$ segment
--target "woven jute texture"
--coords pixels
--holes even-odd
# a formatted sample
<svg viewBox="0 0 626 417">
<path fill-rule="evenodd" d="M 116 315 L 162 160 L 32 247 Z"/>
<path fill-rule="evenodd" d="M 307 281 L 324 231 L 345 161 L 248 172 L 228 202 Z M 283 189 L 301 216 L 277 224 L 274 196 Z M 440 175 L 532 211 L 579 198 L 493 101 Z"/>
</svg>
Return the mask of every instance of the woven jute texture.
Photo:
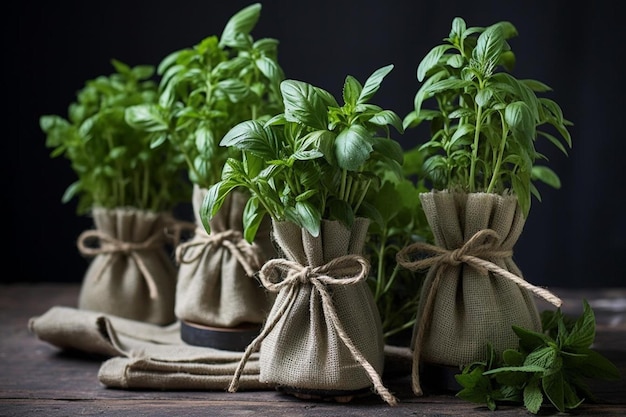
<svg viewBox="0 0 626 417">
<path fill-rule="evenodd" d="M 277 292 L 276 299 L 261 333 L 245 351 L 248 355 L 260 345 L 260 381 L 281 387 L 287 391 L 323 393 L 330 396 L 334 392 L 353 392 L 371 388 L 390 404 L 395 404 L 396 400 L 382 384 L 381 376 L 384 365 L 384 345 L 380 316 L 366 280 L 369 272 L 369 263 L 362 254 L 370 220 L 358 218 L 350 229 L 336 221 L 322 221 L 320 235 L 315 237 L 304 229 L 290 222 L 273 222 L 273 236 L 284 258 L 269 260 L 260 271 L 261 281 L 270 291 Z M 237 373 L 229 390 L 237 390 Z"/>
<path fill-rule="evenodd" d="M 245 323 L 262 323 L 269 312 L 274 296 L 268 293 L 254 276 L 266 260 L 276 255 L 270 237 L 271 221 L 263 222 L 257 233 L 255 241 L 249 244 L 243 237 L 243 211 L 247 201 L 247 194 L 236 191 L 230 194 L 218 212 L 210 221 L 211 231 L 209 235 L 205 230 L 199 217 L 200 208 L 207 190 L 194 186 L 192 203 L 196 225 L 195 232 L 189 241 L 180 243 L 176 249 L 176 259 L 179 266 L 176 293 L 175 313 L 179 319 L 207 326 L 222 327 L 232 327 Z"/>
<path fill-rule="evenodd" d="M 540 317 L 531 292 L 527 289 L 521 272 L 513 260 L 513 248 L 523 230 L 525 219 L 514 196 L 483 193 L 460 193 L 444 191 L 433 191 L 419 196 L 434 237 L 436 246 L 440 248 L 433 257 L 421 292 L 412 344 L 415 354 L 414 360 L 413 387 L 416 394 L 422 394 L 417 370 L 419 362 L 460 367 L 486 358 L 488 342 L 499 352 L 509 348 L 517 348 L 519 340 L 512 329 L 513 325 L 536 331 L 541 331 Z M 517 282 L 506 276 L 519 277 Z M 497 274 L 493 270 L 504 271 Z"/>
<path fill-rule="evenodd" d="M 86 256 L 93 256 L 82 282 L 78 303 L 80 309 L 112 314 L 124 318 L 160 325 L 169 324 L 175 321 L 174 309 L 176 284 L 176 267 L 166 248 L 167 237 L 165 231 L 168 214 L 130 208 L 107 209 L 95 207 L 92 211 L 95 229 L 83 232 L 78 240 L 78 246 L 81 253 Z"/>
</svg>

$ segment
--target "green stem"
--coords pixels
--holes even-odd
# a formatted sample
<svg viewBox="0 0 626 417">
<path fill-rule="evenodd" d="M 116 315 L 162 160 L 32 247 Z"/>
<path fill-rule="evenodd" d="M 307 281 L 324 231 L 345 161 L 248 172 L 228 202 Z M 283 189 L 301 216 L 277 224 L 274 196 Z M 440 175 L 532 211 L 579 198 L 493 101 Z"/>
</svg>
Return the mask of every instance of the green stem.
<svg viewBox="0 0 626 417">
<path fill-rule="evenodd" d="M 386 238 L 383 237 L 387 235 L 387 229 L 384 228 L 381 234 L 382 238 L 379 247 L 377 251 L 378 261 L 377 275 L 376 286 L 374 297 L 377 303 L 384 294 L 383 289 L 385 287 L 384 283 L 385 277 L 384 273 L 385 269 L 384 254 L 386 250 Z"/>
<path fill-rule="evenodd" d="M 474 140 L 472 148 L 472 154 L 470 164 L 469 190 L 469 192 L 474 192 L 476 188 L 475 182 L 475 178 L 476 162 L 478 157 L 478 153 L 480 134 L 482 115 L 482 107 L 479 105 L 476 114 L 476 123 L 474 135 Z"/>
<path fill-rule="evenodd" d="M 499 174 L 500 169 L 504 155 L 505 148 L 508 131 L 505 124 L 504 115 L 501 111 L 500 113 L 501 117 L 501 122 L 503 127 L 502 131 L 502 135 L 498 151 L 498 155 L 494 167 L 489 185 L 486 191 L 488 192 L 492 192 L 496 185 Z"/>
</svg>

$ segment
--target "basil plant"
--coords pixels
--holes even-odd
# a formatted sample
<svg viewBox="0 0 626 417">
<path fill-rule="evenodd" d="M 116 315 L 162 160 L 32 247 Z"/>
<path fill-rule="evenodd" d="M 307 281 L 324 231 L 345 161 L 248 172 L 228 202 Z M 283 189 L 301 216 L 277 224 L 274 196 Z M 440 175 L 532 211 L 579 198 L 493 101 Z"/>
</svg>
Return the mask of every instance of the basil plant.
<svg viewBox="0 0 626 417">
<path fill-rule="evenodd" d="M 399 143 L 391 138 L 391 128 L 403 134 L 402 120 L 394 111 L 384 109 L 370 102 L 386 75 L 394 68 L 392 64 L 376 70 L 362 85 L 355 77 L 348 75 L 345 79 L 342 105 L 326 90 L 298 80 L 288 79 L 281 82 L 280 87 L 285 111 L 266 121 L 246 120 L 231 128 L 222 139 L 219 145 L 242 152 L 240 158 L 229 158 L 224 167 L 220 181 L 210 187 L 203 202 L 201 216 L 205 228 L 210 231 L 209 221 L 220 208 L 229 192 L 239 188 L 249 190 L 251 196 L 244 211 L 244 235 L 247 241 L 252 241 L 264 216 L 268 215 L 276 221 L 290 221 L 305 229 L 313 236 L 318 236 L 322 219 L 340 221 L 349 227 L 357 215 L 376 220 L 379 216 L 376 207 L 368 201 L 368 196 L 380 183 L 379 172 L 383 170 L 402 175 L 403 152 Z"/>
<path fill-rule="evenodd" d="M 191 191 L 184 176 L 184 160 L 172 146 L 164 146 L 154 149 L 149 146 L 154 139 L 153 133 L 138 129 L 126 122 L 125 112 L 129 107 L 154 104 L 158 98 L 157 85 L 153 79 L 155 68 L 149 65 L 130 66 L 118 60 L 111 60 L 115 71 L 109 75 L 102 75 L 87 81 L 77 94 L 76 100 L 69 105 L 67 117 L 59 115 L 44 115 L 40 117 L 40 128 L 46 135 L 46 146 L 52 149 L 51 158 L 63 156 L 69 160 L 77 178 L 66 190 L 62 198 L 64 204 L 77 197 L 77 214 L 87 214 L 96 206 L 109 209 L 128 206 L 156 212 L 169 210 L 188 199 Z"/>
<path fill-rule="evenodd" d="M 540 201 L 540 195 L 533 182 L 538 180 L 556 188 L 560 188 L 560 178 L 549 167 L 536 164 L 536 160 L 547 160 L 546 156 L 536 150 L 536 142 L 539 136 L 567 155 L 567 147 L 571 147 L 571 137 L 568 128 L 572 123 L 564 118 L 561 108 L 555 101 L 541 95 L 552 90 L 549 86 L 536 80 L 515 78 L 511 73 L 515 63 L 515 56 L 507 40 L 519 34 L 511 22 L 503 21 L 487 27 L 467 27 L 463 18 L 457 17 L 452 21 L 452 28 L 444 43 L 435 47 L 423 58 L 417 69 L 417 80 L 423 83 L 414 97 L 414 110 L 403 119 L 405 129 L 414 128 L 424 121 L 430 122 L 430 138 L 419 148 L 428 153 L 423 168 L 436 189 L 458 189 L 468 192 L 502 193 L 510 190 L 515 194 L 525 215 L 529 212 L 532 194 Z M 431 101 L 436 104 L 430 109 L 423 104 Z"/>
<path fill-rule="evenodd" d="M 151 147 L 157 148 L 170 141 L 185 159 L 190 181 L 202 188 L 207 188 L 219 179 L 225 160 L 230 156 L 226 148 L 217 146 L 219 141 L 229 129 L 241 121 L 251 119 L 265 120 L 282 111 L 279 86 L 285 75 L 278 62 L 278 41 L 270 38 L 255 40 L 250 34 L 260 18 L 261 4 L 255 3 L 241 10 L 230 18 L 219 38 L 215 35 L 209 36 L 191 48 L 185 48 L 171 53 L 160 62 L 157 71 L 161 78 L 158 103 L 130 107 L 125 114 L 130 124 L 155 134 Z"/>
</svg>

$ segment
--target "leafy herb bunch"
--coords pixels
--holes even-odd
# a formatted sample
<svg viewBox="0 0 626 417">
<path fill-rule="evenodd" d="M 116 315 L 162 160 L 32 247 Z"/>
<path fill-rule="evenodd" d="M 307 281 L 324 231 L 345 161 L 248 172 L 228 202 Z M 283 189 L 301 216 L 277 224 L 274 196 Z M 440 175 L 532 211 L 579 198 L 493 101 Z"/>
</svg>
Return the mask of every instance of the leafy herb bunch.
<svg viewBox="0 0 626 417">
<path fill-rule="evenodd" d="M 369 278 L 369 283 L 381 315 L 383 331 L 383 335 L 388 343 L 395 344 L 394 339 L 404 344 L 407 331 L 411 331 L 415 323 L 421 289 L 426 274 L 421 271 L 413 271 L 401 267 L 396 260 L 397 253 L 403 248 L 415 242 L 433 242 L 433 237 L 418 196 L 427 190 L 422 170 L 423 155 L 415 149 L 404 152 L 402 170 L 404 174 L 400 178 L 392 172 L 380 171 L 381 185 L 372 193 L 370 202 L 378 209 L 380 216 L 378 221 L 371 223 L 366 248 L 373 273 Z"/>
<path fill-rule="evenodd" d="M 100 76 L 86 82 L 83 88 L 77 92 L 77 100 L 69 105 L 67 118 L 57 115 L 44 115 L 40 117 L 40 127 L 46 135 L 46 146 L 53 149 L 51 157 L 63 156 L 71 161 L 71 167 L 79 178 L 67 188 L 61 200 L 65 203 L 78 197 L 77 213 L 86 215 L 94 205 L 104 208 L 131 207 L 158 212 L 171 209 L 177 204 L 189 198 L 189 189 L 184 174 L 184 160 L 169 146 L 150 149 L 153 134 L 136 129 L 125 121 L 125 111 L 130 106 L 154 103 L 158 97 L 157 85 L 153 79 L 154 66 L 142 65 L 131 67 L 117 60 L 111 60 L 115 72 L 107 76 Z"/>
<path fill-rule="evenodd" d="M 290 221 L 305 229 L 313 236 L 319 236 L 321 219 L 338 220 L 349 227 L 358 214 L 378 220 L 376 208 L 367 201 L 368 192 L 378 187 L 381 167 L 400 175 L 403 153 L 399 143 L 390 137 L 390 125 L 402 134 L 402 121 L 394 111 L 384 109 L 369 102 L 379 89 L 385 76 L 394 68 L 392 64 L 377 70 L 362 84 L 350 74 L 345 78 L 342 105 L 326 90 L 298 80 L 284 80 L 280 85 L 285 111 L 267 121 L 247 120 L 233 127 L 221 140 L 220 145 L 241 151 L 243 159 L 228 158 L 220 181 L 209 189 L 202 204 L 201 216 L 204 225 L 209 231 L 209 221 L 223 203 L 227 193 L 240 187 L 249 190 L 251 195 L 244 212 L 244 237 L 251 242 L 265 214 L 278 221 Z"/>
<path fill-rule="evenodd" d="M 127 117 L 130 123 L 146 131 L 155 133 L 151 146 L 157 148 L 169 140 L 184 157 L 187 164 L 189 179 L 202 188 L 207 188 L 219 179 L 225 161 L 230 155 L 227 148 L 218 146 L 219 141 L 229 129 L 243 120 L 256 119 L 265 120 L 282 111 L 279 85 L 284 78 L 284 74 L 277 60 L 278 41 L 270 38 L 255 40 L 250 34 L 259 20 L 261 5 L 256 3 L 242 9 L 229 19 L 220 37 L 213 35 L 207 37 L 193 47 L 175 51 L 164 58 L 159 65 L 157 72 L 162 77 L 159 87 L 160 96 L 158 102 L 134 107 L 127 110 Z"/>
<path fill-rule="evenodd" d="M 542 321 L 543 333 L 533 332 L 513 325 L 513 329 L 519 338 L 519 348 L 506 350 L 499 357 L 490 346 L 488 360 L 468 365 L 455 379 L 463 388 L 456 396 L 471 402 L 486 404 L 490 410 L 495 410 L 502 403 L 523 404 L 529 412 L 536 414 L 544 404 L 552 404 L 560 413 L 577 408 L 586 399 L 595 400 L 593 393 L 587 388 L 586 379 L 598 379 L 615 380 L 620 378 L 618 368 L 606 358 L 591 348 L 595 338 L 595 315 L 587 301 L 583 299 L 583 314 L 575 321 L 564 315 L 560 310 L 542 312 Z"/>
<path fill-rule="evenodd" d="M 403 121 L 405 128 L 417 127 L 423 121 L 430 121 L 430 139 L 420 146 L 429 156 L 425 162 L 425 170 L 435 189 L 458 189 L 468 192 L 502 193 L 508 190 L 515 193 L 525 216 L 529 213 L 532 193 L 540 202 L 540 195 L 532 181 L 539 180 L 555 188 L 560 188 L 560 179 L 549 167 L 535 164 L 536 160 L 548 158 L 535 150 L 536 137 L 543 137 L 566 154 L 572 142 L 568 128 L 572 123 L 564 118 L 560 106 L 551 99 L 537 95 L 552 90 L 549 86 L 536 80 L 515 78 L 511 73 L 515 63 L 515 56 L 507 40 L 519 34 L 511 22 L 503 21 L 487 27 L 467 27 L 463 18 L 457 17 L 452 20 L 451 31 L 444 44 L 434 47 L 421 61 L 417 70 L 417 80 L 423 83 L 414 97 L 414 110 L 408 114 Z M 432 98 L 436 104 L 435 109 L 424 108 L 424 102 Z"/>
</svg>

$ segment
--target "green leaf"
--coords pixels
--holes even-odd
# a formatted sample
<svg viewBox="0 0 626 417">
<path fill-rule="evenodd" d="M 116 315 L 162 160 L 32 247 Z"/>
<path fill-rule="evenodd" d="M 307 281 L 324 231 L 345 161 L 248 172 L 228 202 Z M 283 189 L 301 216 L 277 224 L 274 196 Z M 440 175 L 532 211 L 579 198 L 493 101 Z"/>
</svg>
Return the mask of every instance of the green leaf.
<svg viewBox="0 0 626 417">
<path fill-rule="evenodd" d="M 358 100 L 362 90 L 362 87 L 360 83 L 357 79 L 350 75 L 348 75 L 345 80 L 343 90 L 343 97 L 344 103 L 356 106 Z"/>
<path fill-rule="evenodd" d="M 523 394 L 523 399 L 525 408 L 530 412 L 536 415 L 539 411 L 543 402 L 543 394 L 539 385 L 538 380 L 533 380 L 524 387 Z"/>
<path fill-rule="evenodd" d="M 548 185 L 556 189 L 561 188 L 561 182 L 558 176 L 553 170 L 546 166 L 535 165 L 532 167 L 531 178 L 534 180 L 539 180 Z"/>
<path fill-rule="evenodd" d="M 561 371 L 559 371 L 552 374 L 546 376 L 542 378 L 542 387 L 547 397 L 550 401 L 559 411 L 564 412 L 565 410 L 564 383 L 563 375 Z"/>
<path fill-rule="evenodd" d="M 317 130 L 322 130 L 327 129 L 328 120 L 326 106 L 322 98 L 319 94 L 317 88 L 305 82 L 294 80 L 284 80 L 280 86 L 283 97 L 285 109 L 285 118 L 289 121 L 294 121 Z"/>
<path fill-rule="evenodd" d="M 395 65 L 391 64 L 378 69 L 371 74 L 368 78 L 365 83 L 359 97 L 357 101 L 358 104 L 370 102 L 369 101 L 379 89 L 382 82 L 385 76 L 391 72 Z"/>
<path fill-rule="evenodd" d="M 258 197 L 254 196 L 250 196 L 247 201 L 242 214 L 244 235 L 245 240 L 252 244 L 257 234 L 257 232 L 265 216 L 266 212 L 259 205 Z"/>
<path fill-rule="evenodd" d="M 399 133 L 403 133 L 404 131 L 403 123 L 399 116 L 394 112 L 390 110 L 384 110 L 377 113 L 369 119 L 369 122 L 373 123 L 379 126 L 383 126 L 390 125 L 394 127 Z"/>
<path fill-rule="evenodd" d="M 430 70 L 434 67 L 439 64 L 440 58 L 449 50 L 453 48 L 451 45 L 446 44 L 435 47 L 429 51 L 419 64 L 417 70 L 417 78 L 419 82 L 422 82 Z"/>
<path fill-rule="evenodd" d="M 586 300 L 583 300 L 583 313 L 579 319 L 575 323 L 569 335 L 564 342 L 564 345 L 571 348 L 587 348 L 591 346 L 595 338 L 595 316 L 589 304 Z"/>
<path fill-rule="evenodd" d="M 239 47 L 241 40 L 241 35 L 248 35 L 256 25 L 260 16 L 261 7 L 261 3 L 255 3 L 244 8 L 231 17 L 224 28 L 220 40 L 220 46 Z"/>
<path fill-rule="evenodd" d="M 575 369 L 583 376 L 587 378 L 614 380 L 620 379 L 620 372 L 616 365 L 611 362 L 611 361 L 601 354 L 591 349 L 581 349 L 576 351 L 584 355 L 582 360 L 572 360 L 571 368 Z"/>
<path fill-rule="evenodd" d="M 300 221 L 300 226 L 307 230 L 311 236 L 315 237 L 319 236 L 321 224 L 321 214 L 317 208 L 317 207 L 311 204 L 307 201 L 297 201 L 295 207 L 298 218 Z"/>
<path fill-rule="evenodd" d="M 549 337 L 541 333 L 519 327 L 514 325 L 512 328 L 520 340 L 520 347 L 526 351 L 531 352 L 538 348 L 547 344 L 552 341 Z"/>
<path fill-rule="evenodd" d="M 338 134 L 335 143 L 335 155 L 339 168 L 351 171 L 357 171 L 361 166 L 369 157 L 373 149 L 370 143 L 371 133 L 367 129 L 360 125 L 353 125 Z"/>
</svg>

